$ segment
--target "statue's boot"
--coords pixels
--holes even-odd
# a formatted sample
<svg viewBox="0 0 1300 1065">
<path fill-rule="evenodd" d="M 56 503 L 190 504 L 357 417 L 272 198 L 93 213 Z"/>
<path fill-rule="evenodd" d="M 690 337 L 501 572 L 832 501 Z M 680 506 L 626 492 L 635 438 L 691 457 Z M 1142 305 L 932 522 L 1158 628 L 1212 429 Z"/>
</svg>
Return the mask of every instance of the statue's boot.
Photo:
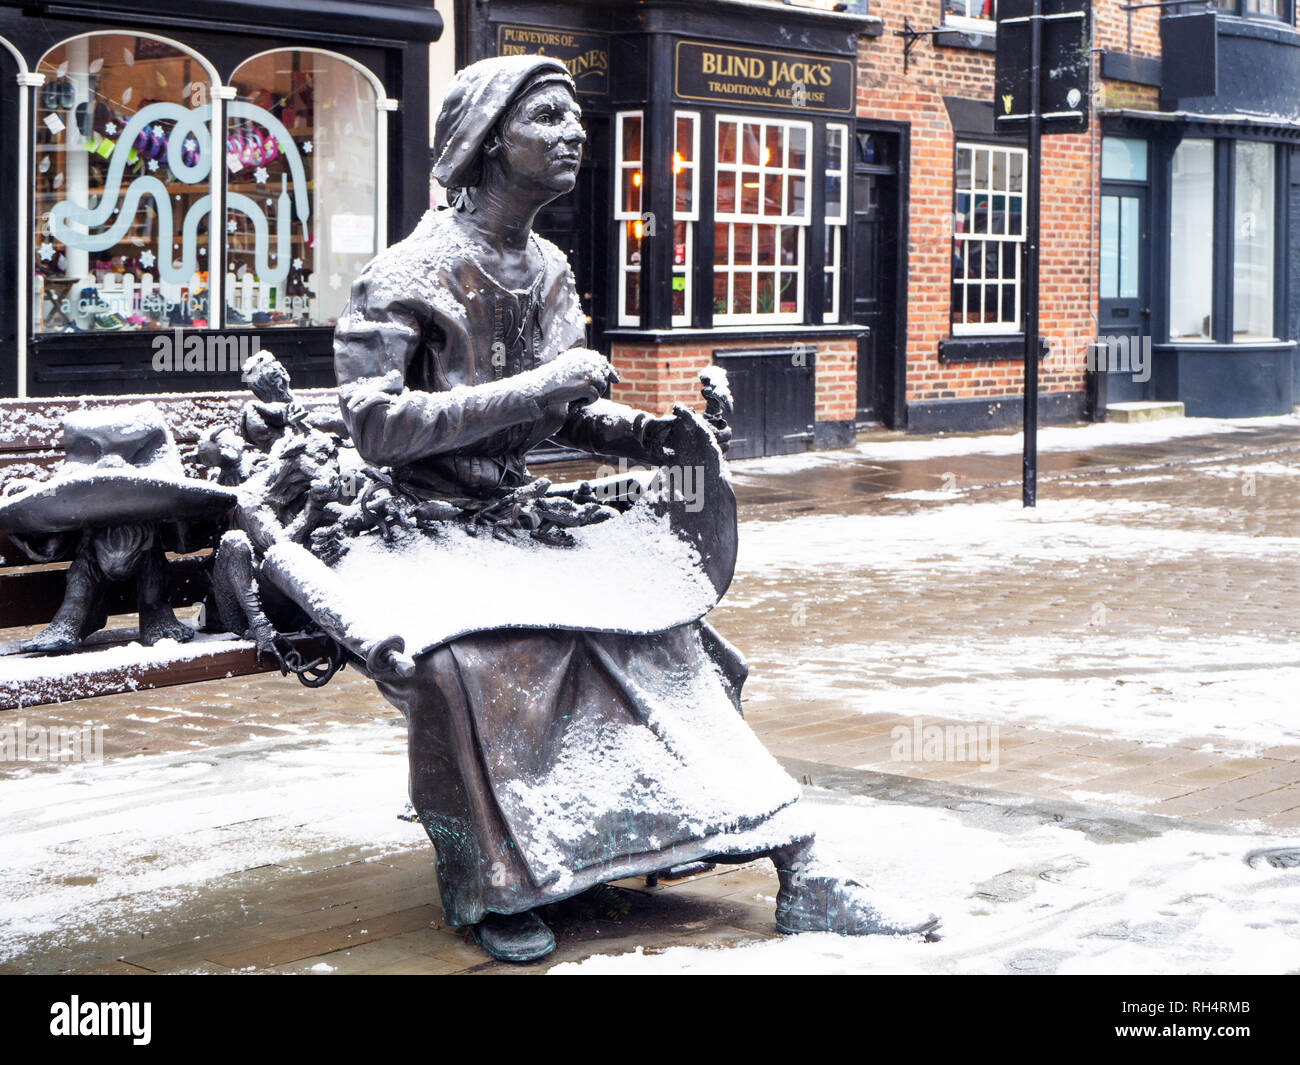
<svg viewBox="0 0 1300 1065">
<path fill-rule="evenodd" d="M 489 912 L 483 920 L 471 927 L 476 942 L 493 957 L 508 962 L 530 962 L 550 954 L 555 948 L 555 938 L 548 926 L 531 910 L 522 913 L 506 915 Z"/>
<path fill-rule="evenodd" d="M 922 934 L 933 940 L 941 921 L 934 913 L 922 917 L 908 904 L 878 893 L 845 875 L 843 871 L 812 858 L 809 848 L 803 848 L 792 854 L 777 852 L 772 855 L 780 883 L 776 906 L 776 924 L 781 933 L 828 932 L 843 935 L 903 935 Z"/>
</svg>

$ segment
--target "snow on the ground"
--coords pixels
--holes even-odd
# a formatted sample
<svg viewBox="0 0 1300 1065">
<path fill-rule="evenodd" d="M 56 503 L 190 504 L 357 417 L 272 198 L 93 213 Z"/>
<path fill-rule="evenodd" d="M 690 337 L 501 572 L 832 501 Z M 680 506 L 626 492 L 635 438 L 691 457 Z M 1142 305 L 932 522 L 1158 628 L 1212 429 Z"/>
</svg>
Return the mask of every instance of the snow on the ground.
<svg viewBox="0 0 1300 1065">
<path fill-rule="evenodd" d="M 1281 745 L 1300 745 L 1300 718 L 1295 711 L 1295 692 L 1300 689 L 1300 650 L 1290 644 L 1238 637 L 1215 639 L 1113 637 L 1099 630 L 1071 639 L 1050 636 L 997 638 L 984 643 L 939 644 L 926 641 L 853 643 L 811 648 L 802 654 L 789 684 L 771 676 L 749 690 L 750 705 L 773 701 L 796 706 L 799 699 L 831 701 L 862 714 L 886 714 L 901 718 L 1035 728 L 1082 735 L 1101 735 L 1165 747 L 1195 737 L 1200 748 L 1245 757 Z"/>
<path fill-rule="evenodd" d="M 1177 439 L 1210 435 L 1246 433 L 1254 430 L 1287 427 L 1300 428 L 1300 418 L 1294 414 L 1274 417 L 1242 419 L 1178 418 L 1141 423 L 1098 423 L 1085 425 L 1040 427 L 1038 434 L 1038 452 L 1083 450 L 1101 447 L 1154 444 Z M 1023 433 L 1010 434 L 946 435 L 923 439 L 862 442 L 848 453 L 872 461 L 905 461 L 964 455 L 1014 455 L 1024 451 Z M 750 473 L 754 467 L 742 467 Z"/>
<path fill-rule="evenodd" d="M 192 753 L 142 756 L 0 780 L 0 809 L 4 810 L 0 895 L 0 961 L 22 955 L 33 938 L 74 930 L 90 941 L 102 933 L 157 928 L 166 910 L 195 898 L 203 881 L 270 864 L 290 865 L 305 857 L 346 845 L 365 845 L 377 854 L 420 843 L 422 830 L 395 817 L 406 801 L 405 730 L 378 721 L 296 741 L 268 740 Z"/>
<path fill-rule="evenodd" d="M 864 441 L 846 449 L 807 452 L 775 457 L 735 460 L 731 464 L 734 474 L 741 476 L 794 473 L 857 461 L 869 463 L 915 461 L 964 456 L 996 456 L 1019 455 L 1024 451 L 1023 432 L 1009 433 L 945 434 L 923 437 Z M 1203 436 L 1244 434 L 1259 430 L 1290 427 L 1300 430 L 1300 416 L 1292 415 L 1239 419 L 1175 418 L 1139 423 L 1096 423 L 1038 428 L 1038 452 L 1082 451 L 1102 447 L 1141 446 Z"/>
<path fill-rule="evenodd" d="M 831 699 L 864 712 L 1033 726 L 1167 744 L 1207 736 L 1212 749 L 1243 753 L 1300 740 L 1300 721 L 1292 711 L 1300 673 L 1300 652 L 1281 633 L 1229 631 L 1208 639 L 1172 617 L 1168 625 L 1135 633 L 1124 598 L 1098 605 L 1081 595 L 1061 603 L 1061 616 L 1041 637 L 1011 638 L 989 625 L 946 641 L 891 640 L 889 626 L 881 626 L 879 638 L 801 647 L 797 661 L 767 669 L 750 688 L 750 698 Z M 1300 537 L 1251 535 L 1223 520 L 1222 510 L 1161 501 L 1082 497 L 1043 500 L 1030 511 L 1013 502 L 972 502 L 950 495 L 908 508 L 852 514 L 817 514 L 742 524 L 736 580 L 726 602 L 728 611 L 813 602 L 818 610 L 854 611 L 883 588 L 925 588 L 929 582 L 957 580 L 979 597 L 984 579 L 1005 583 L 1043 571 L 1065 581 L 1124 570 L 1135 580 L 1170 563 L 1206 558 L 1289 568 L 1300 555 Z M 1271 477 L 1293 472 L 1289 465 L 1233 466 L 1233 477 L 1265 469 Z"/>
<path fill-rule="evenodd" d="M 974 813 L 830 797 L 821 792 L 815 807 L 820 840 L 875 889 L 910 901 L 918 917 L 932 911 L 943 918 L 942 939 L 934 944 L 901 937 L 852 938 L 821 934 L 755 940 L 736 946 L 707 945 L 596 956 L 552 968 L 552 974 L 644 974 L 1061 973 L 1226 974 L 1295 972 L 1300 966 L 1300 869 L 1275 869 L 1261 861 L 1250 867 L 1243 859 L 1253 849 L 1284 845 L 1285 841 L 1256 836 L 1176 830 L 1134 842 L 1098 842 L 1087 835 L 997 811 Z"/>
<path fill-rule="evenodd" d="M 1036 508 L 1026 509 L 1012 502 L 953 502 L 902 513 L 819 514 L 742 523 L 736 581 L 738 598 L 747 597 L 746 576 L 789 576 L 805 570 L 863 574 L 882 570 L 896 577 L 907 571 L 919 578 L 946 570 L 970 571 L 1019 568 L 1035 561 L 1080 564 L 1110 557 L 1130 560 L 1140 556 L 1156 564 L 1164 560 L 1201 554 L 1284 559 L 1300 557 L 1300 538 L 1252 536 L 1241 533 L 1175 527 L 1198 517 L 1212 518 L 1216 512 L 1156 501 L 1072 498 L 1040 500 Z"/>
</svg>

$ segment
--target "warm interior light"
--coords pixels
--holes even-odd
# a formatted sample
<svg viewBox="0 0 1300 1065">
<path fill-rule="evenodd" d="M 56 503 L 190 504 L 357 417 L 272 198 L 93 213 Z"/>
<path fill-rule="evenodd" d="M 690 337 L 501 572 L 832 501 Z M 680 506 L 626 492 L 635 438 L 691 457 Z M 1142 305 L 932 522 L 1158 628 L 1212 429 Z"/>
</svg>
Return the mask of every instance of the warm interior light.
<svg viewBox="0 0 1300 1065">
<path fill-rule="evenodd" d="M 756 182 L 746 182 L 742 183 L 742 188 L 749 188 L 756 189 L 760 187 L 759 182 L 755 181 Z"/>
<path fill-rule="evenodd" d="M 680 152 L 675 152 L 673 160 L 673 172 L 675 176 L 681 173 L 685 167 L 685 162 Z"/>
<path fill-rule="evenodd" d="M 633 232 L 636 239 L 639 240 L 643 237 L 644 225 L 643 221 L 639 220 L 633 221 Z"/>
<path fill-rule="evenodd" d="M 764 166 L 771 162 L 771 152 L 770 147 L 764 145 L 764 160 L 763 158 Z"/>
<path fill-rule="evenodd" d="M 634 187 L 640 188 L 642 182 L 641 173 L 639 170 L 633 172 L 632 181 Z"/>
</svg>

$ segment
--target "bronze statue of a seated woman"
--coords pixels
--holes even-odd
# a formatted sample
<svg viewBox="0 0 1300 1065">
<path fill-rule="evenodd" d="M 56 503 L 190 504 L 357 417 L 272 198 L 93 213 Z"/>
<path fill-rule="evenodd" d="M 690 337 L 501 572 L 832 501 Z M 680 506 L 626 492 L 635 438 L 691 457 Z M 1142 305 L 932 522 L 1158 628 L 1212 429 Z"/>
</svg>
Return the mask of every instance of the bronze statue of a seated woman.
<svg viewBox="0 0 1300 1065">
<path fill-rule="evenodd" d="M 637 628 L 638 599 L 652 590 L 634 587 L 574 587 L 568 593 L 579 602 L 615 601 L 628 623 L 523 625 L 470 632 L 415 651 L 415 669 L 375 677 L 383 693 L 409 720 L 410 798 L 435 847 L 444 914 L 449 924 L 473 926 L 478 943 L 498 958 L 523 961 L 549 953 L 555 940 L 534 910 L 600 883 L 699 859 L 742 861 L 768 854 L 780 873 L 776 924 L 784 932 L 899 933 L 929 931 L 938 921 L 887 916 L 877 898 L 815 858 L 798 786 L 763 749 L 738 713 L 744 661 L 697 616 L 652 633 Z M 674 460 L 674 441 L 698 422 L 685 410 L 658 417 L 600 399 L 615 376 L 606 359 L 585 349 L 585 322 L 566 257 L 531 230 L 540 207 L 574 188 L 585 140 L 573 82 L 560 62 L 542 57 L 510 57 L 479 62 L 456 77 L 437 123 L 434 174 L 449 190 L 452 208 L 430 211 L 408 238 L 379 255 L 358 279 L 334 337 L 342 416 L 358 451 L 402 497 L 436 509 L 451 500 L 472 508 L 515 497 L 532 483 L 524 461 L 529 449 L 550 438 L 591 451 L 656 465 Z M 734 496 L 720 490 L 705 502 L 734 524 Z M 388 593 L 395 604 L 410 592 L 396 573 Z M 455 596 L 422 609 L 456 612 Z"/>
</svg>

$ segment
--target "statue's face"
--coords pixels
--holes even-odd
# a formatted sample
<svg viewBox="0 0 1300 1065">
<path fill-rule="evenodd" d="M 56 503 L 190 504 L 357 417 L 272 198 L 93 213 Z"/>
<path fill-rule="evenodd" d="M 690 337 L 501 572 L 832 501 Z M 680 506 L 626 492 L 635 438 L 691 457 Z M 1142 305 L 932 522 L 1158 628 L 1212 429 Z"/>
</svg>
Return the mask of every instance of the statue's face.
<svg viewBox="0 0 1300 1065">
<path fill-rule="evenodd" d="M 581 109 L 572 93 L 561 84 L 545 84 L 525 95 L 512 109 L 502 125 L 500 139 L 503 166 L 522 184 L 540 187 L 558 196 L 571 191 L 575 185 L 586 137 L 581 125 Z"/>
</svg>

